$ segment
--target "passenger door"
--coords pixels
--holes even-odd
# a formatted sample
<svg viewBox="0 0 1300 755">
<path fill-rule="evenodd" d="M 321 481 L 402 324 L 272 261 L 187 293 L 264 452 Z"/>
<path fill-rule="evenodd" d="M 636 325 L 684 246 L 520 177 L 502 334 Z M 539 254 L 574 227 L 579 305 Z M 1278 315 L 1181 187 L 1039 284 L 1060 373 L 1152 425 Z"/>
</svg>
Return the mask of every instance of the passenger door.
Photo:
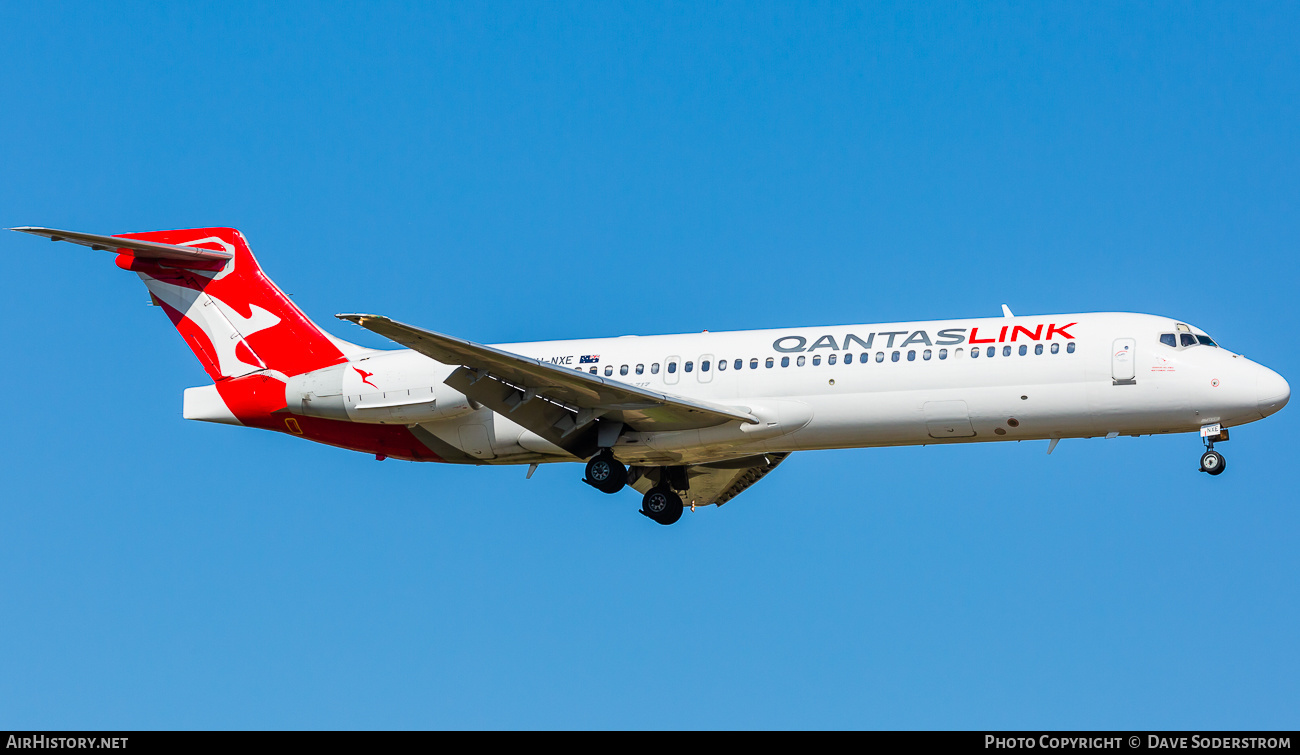
<svg viewBox="0 0 1300 755">
<path fill-rule="evenodd" d="M 1133 338 L 1119 338 L 1114 340 L 1112 350 L 1112 376 L 1114 385 L 1135 385 L 1136 342 Z"/>
</svg>

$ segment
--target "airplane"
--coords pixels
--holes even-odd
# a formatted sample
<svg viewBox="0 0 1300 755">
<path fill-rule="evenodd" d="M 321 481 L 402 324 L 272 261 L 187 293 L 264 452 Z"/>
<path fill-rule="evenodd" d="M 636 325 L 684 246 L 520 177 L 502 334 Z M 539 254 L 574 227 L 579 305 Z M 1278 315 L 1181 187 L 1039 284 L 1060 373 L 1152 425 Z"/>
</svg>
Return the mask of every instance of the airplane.
<svg viewBox="0 0 1300 755">
<path fill-rule="evenodd" d="M 679 521 L 686 506 L 724 505 L 761 479 L 795 451 L 1047 439 L 1049 455 L 1061 439 L 1198 432 L 1204 444 L 1199 470 L 1217 477 L 1227 466 L 1215 444 L 1229 440 L 1229 429 L 1271 416 L 1289 402 L 1289 384 L 1280 374 L 1221 347 L 1201 329 L 1173 318 L 1133 313 L 1087 313 L 1016 317 L 1004 303 L 1003 317 L 484 345 L 371 314 L 336 315 L 403 347 L 384 351 L 348 343 L 317 326 L 265 275 L 240 231 L 229 228 L 170 230 L 109 236 L 24 226 L 12 230 L 113 252 L 119 268 L 137 273 L 201 363 L 213 383 L 184 390 L 184 418 L 264 429 L 386 458 L 477 465 L 529 465 L 529 479 L 542 463 L 585 462 L 585 483 L 610 495 L 630 486 L 643 495 L 640 513 L 665 526 Z"/>
</svg>

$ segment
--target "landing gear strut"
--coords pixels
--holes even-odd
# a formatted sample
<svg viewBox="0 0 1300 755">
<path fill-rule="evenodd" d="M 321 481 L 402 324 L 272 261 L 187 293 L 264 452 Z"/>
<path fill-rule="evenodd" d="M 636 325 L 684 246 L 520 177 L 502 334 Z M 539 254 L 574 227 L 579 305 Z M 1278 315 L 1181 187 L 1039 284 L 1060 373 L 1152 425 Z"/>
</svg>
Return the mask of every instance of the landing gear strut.
<svg viewBox="0 0 1300 755">
<path fill-rule="evenodd" d="M 1222 473 L 1226 468 L 1226 462 L 1222 454 L 1214 450 L 1214 444 L 1216 440 L 1226 441 L 1228 437 L 1226 428 L 1218 434 L 1207 436 L 1205 440 L 1206 450 L 1200 460 L 1200 471 L 1216 476 Z"/>
<path fill-rule="evenodd" d="M 587 462 L 584 482 L 608 494 L 617 493 L 626 485 L 628 475 L 627 468 L 615 458 L 608 449 L 604 449 Z"/>
<path fill-rule="evenodd" d="M 663 525 L 669 525 L 678 521 L 683 513 L 683 503 L 680 497 L 670 488 L 662 486 L 656 486 L 646 493 L 643 499 L 642 513 L 656 522 Z"/>
</svg>

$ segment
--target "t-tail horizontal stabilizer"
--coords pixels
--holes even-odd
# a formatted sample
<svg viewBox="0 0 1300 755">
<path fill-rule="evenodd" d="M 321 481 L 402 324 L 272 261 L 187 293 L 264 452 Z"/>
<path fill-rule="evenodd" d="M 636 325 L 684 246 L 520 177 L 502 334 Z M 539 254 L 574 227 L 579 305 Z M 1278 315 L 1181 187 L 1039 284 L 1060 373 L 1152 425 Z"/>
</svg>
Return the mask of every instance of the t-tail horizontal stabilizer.
<svg viewBox="0 0 1300 755">
<path fill-rule="evenodd" d="M 138 258 L 167 260 L 176 262 L 224 263 L 235 257 L 231 250 L 222 251 L 150 241 L 37 227 L 17 227 L 10 230 L 46 237 L 53 241 L 65 241 L 99 250 L 129 253 Z"/>
</svg>

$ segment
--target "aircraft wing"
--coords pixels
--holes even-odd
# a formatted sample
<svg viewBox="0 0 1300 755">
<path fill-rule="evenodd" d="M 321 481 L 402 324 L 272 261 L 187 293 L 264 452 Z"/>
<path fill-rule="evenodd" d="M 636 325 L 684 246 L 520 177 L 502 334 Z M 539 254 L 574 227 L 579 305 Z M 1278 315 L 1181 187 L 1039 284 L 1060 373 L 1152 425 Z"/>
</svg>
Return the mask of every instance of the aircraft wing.
<svg viewBox="0 0 1300 755">
<path fill-rule="evenodd" d="M 769 453 L 713 464 L 688 466 L 689 491 L 682 496 L 686 506 L 715 504 L 721 506 L 743 492 L 774 469 L 788 456 L 788 453 Z M 653 472 L 644 476 L 638 476 L 630 485 L 641 493 L 647 493 L 658 481 Z"/>
<path fill-rule="evenodd" d="M 646 390 L 626 383 L 393 321 L 387 317 L 365 314 L 339 314 L 338 318 L 348 320 L 442 363 L 463 366 L 444 381 L 448 385 L 582 459 L 595 452 L 594 419 L 620 422 L 636 431 L 665 431 L 699 429 L 736 421 L 755 425 L 759 421 L 744 408 L 721 405 Z"/>
</svg>

